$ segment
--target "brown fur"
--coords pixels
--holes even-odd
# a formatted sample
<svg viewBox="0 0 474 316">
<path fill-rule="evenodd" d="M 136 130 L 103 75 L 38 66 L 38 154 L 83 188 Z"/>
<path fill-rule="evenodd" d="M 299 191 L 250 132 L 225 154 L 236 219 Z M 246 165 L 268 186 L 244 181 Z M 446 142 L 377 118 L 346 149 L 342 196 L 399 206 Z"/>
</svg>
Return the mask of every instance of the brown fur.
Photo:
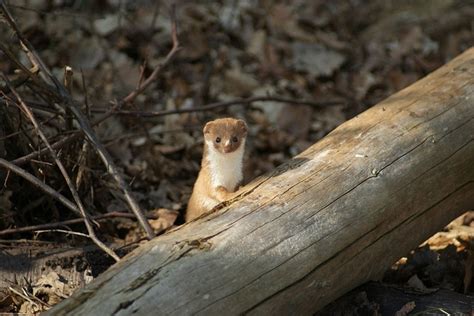
<svg viewBox="0 0 474 316">
<path fill-rule="evenodd" d="M 242 170 L 242 160 L 244 147 L 247 134 L 247 124 L 242 120 L 230 118 L 224 118 L 208 122 L 203 129 L 204 137 L 204 149 L 200 172 L 194 186 L 192 194 L 188 203 L 188 207 L 186 213 L 186 221 L 190 221 L 208 211 L 219 203 L 229 199 L 239 186 L 241 180 Z"/>
</svg>

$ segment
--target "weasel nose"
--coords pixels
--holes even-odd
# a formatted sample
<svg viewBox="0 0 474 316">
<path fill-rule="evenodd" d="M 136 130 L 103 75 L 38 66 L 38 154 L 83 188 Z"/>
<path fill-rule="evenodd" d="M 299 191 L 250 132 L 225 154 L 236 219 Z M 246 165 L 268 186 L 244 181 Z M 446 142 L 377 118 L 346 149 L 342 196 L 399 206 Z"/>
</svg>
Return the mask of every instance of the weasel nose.
<svg viewBox="0 0 474 316">
<path fill-rule="evenodd" d="M 225 146 L 226 148 L 229 147 L 230 149 L 231 142 L 232 141 L 228 140 L 225 142 Z"/>
</svg>

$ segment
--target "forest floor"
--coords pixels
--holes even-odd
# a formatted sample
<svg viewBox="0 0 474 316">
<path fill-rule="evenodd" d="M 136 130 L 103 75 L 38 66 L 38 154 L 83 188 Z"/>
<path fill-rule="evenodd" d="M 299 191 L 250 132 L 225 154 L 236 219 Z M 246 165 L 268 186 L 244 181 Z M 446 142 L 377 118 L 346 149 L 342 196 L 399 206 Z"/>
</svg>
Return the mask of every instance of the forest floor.
<svg viewBox="0 0 474 316">
<path fill-rule="evenodd" d="M 474 2 L 444 0 L 356 1 L 276 1 L 223 0 L 219 1 L 176 1 L 176 13 L 180 50 L 148 87 L 94 129 L 131 186 L 134 196 L 143 207 L 153 229 L 159 234 L 183 222 L 183 215 L 200 165 L 203 123 L 216 117 L 229 116 L 244 118 L 250 127 L 244 178 L 248 181 L 271 170 L 319 140 L 340 124 L 428 74 L 473 45 Z M 22 0 L 7 2 L 19 28 L 54 75 L 63 80 L 66 64 L 72 68 L 69 90 L 74 99 L 86 105 L 82 110 L 91 118 L 109 110 L 132 91 L 164 61 L 173 44 L 169 4 L 165 1 L 136 1 Z M 441 289 L 468 294 L 462 298 L 473 306 L 474 287 L 471 282 L 474 263 L 474 215 L 470 211 L 395 264 L 386 274 L 382 283 L 429 294 Z M 0 171 L 0 257 L 18 250 L 18 241 L 45 242 L 77 247 L 92 245 L 92 241 L 77 234 L 87 232 L 81 223 L 64 222 L 78 217 L 34 186 L 4 170 Z M 97 154 L 85 142 L 76 141 L 63 146 L 58 152 L 76 185 L 85 206 L 101 225 L 96 234 L 112 248 L 135 247 L 146 237 L 138 222 L 125 214 L 128 207 L 112 177 L 108 175 Z M 51 144 L 69 135 L 76 129 L 36 86 L 25 80 L 5 52 L 0 52 L 0 72 L 6 75 L 27 104 L 32 107 Z M 0 156 L 11 161 L 35 152 L 42 144 L 28 120 L 21 117 L 20 110 L 10 104 L 11 98 L 5 82 L 0 81 L 3 100 L 0 104 Z M 13 285 L 0 291 L 0 312 L 38 312 L 58 302 L 38 290 L 38 283 L 18 288 Z M 385 314 L 383 299 L 370 296 L 370 291 L 361 287 L 320 313 L 348 315 Z M 64 180 L 48 154 L 36 154 L 20 163 L 24 168 L 65 196 L 71 197 Z M 34 70 L 12 30 L 2 17 L 0 21 L 0 39 L 20 62 Z M 419 311 L 407 301 L 391 308 L 403 314 Z M 242 98 L 280 96 L 260 102 L 238 101 Z M 58 287 L 60 300 L 73 293 Z M 51 288 L 62 284 L 49 280 L 43 281 Z M 446 312 L 444 308 L 434 306 L 433 314 Z M 216 105 L 206 110 L 200 108 L 207 105 Z"/>
</svg>

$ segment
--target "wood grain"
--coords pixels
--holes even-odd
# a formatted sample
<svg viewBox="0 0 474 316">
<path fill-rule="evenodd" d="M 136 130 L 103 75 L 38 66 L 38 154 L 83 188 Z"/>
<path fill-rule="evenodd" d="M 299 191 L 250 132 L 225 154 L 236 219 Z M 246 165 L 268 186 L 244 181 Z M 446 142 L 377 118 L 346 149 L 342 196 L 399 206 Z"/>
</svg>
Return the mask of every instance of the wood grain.
<svg viewBox="0 0 474 316">
<path fill-rule="evenodd" d="M 264 314 L 277 315 L 313 313 L 346 292 L 367 281 L 379 278 L 389 266 L 463 212 L 474 207 L 474 49 L 470 49 L 447 65 L 340 126 L 326 137 L 270 174 L 261 177 L 242 189 L 241 195 L 214 213 L 153 240 L 135 251 L 83 289 L 51 310 L 49 315 L 168 315 L 199 314 L 203 315 Z"/>
</svg>

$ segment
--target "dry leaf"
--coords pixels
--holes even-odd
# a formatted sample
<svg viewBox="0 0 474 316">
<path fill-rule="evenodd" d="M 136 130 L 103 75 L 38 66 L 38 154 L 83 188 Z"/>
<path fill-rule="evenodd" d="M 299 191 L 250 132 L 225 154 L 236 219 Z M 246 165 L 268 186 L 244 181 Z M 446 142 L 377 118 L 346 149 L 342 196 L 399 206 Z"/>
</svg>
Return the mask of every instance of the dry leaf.
<svg viewBox="0 0 474 316">
<path fill-rule="evenodd" d="M 168 155 L 175 154 L 175 153 L 183 151 L 185 148 L 185 146 L 181 144 L 177 144 L 179 145 L 155 145 L 153 149 L 160 152 L 160 153 L 164 155 Z"/>
<path fill-rule="evenodd" d="M 49 305 L 54 305 L 60 302 L 61 300 L 70 296 L 74 290 L 70 286 L 65 278 L 53 271 L 50 271 L 47 275 L 43 275 L 33 286 L 33 295 L 37 297 L 42 297 Z"/>
<path fill-rule="evenodd" d="M 111 33 L 117 29 L 120 25 L 120 19 L 119 14 L 111 14 L 99 19 L 96 19 L 93 24 L 96 31 L 99 35 L 104 36 L 105 36 Z"/>
<path fill-rule="evenodd" d="M 408 279 L 407 285 L 418 292 L 426 294 L 434 292 L 438 290 L 437 288 L 427 288 L 424 284 L 418 277 L 415 273 L 409 280 Z"/>
<path fill-rule="evenodd" d="M 406 303 L 400 310 L 395 313 L 395 316 L 405 316 L 409 314 L 416 306 L 415 302 L 413 301 Z"/>
<path fill-rule="evenodd" d="M 278 117 L 277 124 L 279 128 L 287 133 L 296 140 L 302 139 L 306 138 L 309 130 L 311 126 L 313 110 L 310 106 L 306 106 L 286 104 L 280 112 Z"/>
<path fill-rule="evenodd" d="M 345 60 L 345 56 L 333 50 L 328 49 L 318 44 L 310 44 L 299 42 L 292 43 L 293 59 L 292 63 L 294 69 L 298 71 L 304 71 L 316 77 L 323 76 L 330 76 L 342 65 Z"/>
<path fill-rule="evenodd" d="M 224 90 L 230 94 L 235 96 L 239 96 L 248 95 L 261 84 L 256 80 L 254 76 L 248 73 L 243 72 L 241 68 L 236 67 L 226 71 L 225 75 L 225 79 Z"/>
<path fill-rule="evenodd" d="M 313 40 L 313 35 L 305 30 L 299 26 L 298 20 L 298 14 L 293 13 L 293 7 L 289 5 L 282 4 L 278 4 L 273 6 L 269 16 L 269 21 L 272 29 L 278 33 L 284 34 L 294 39 L 302 41 L 309 41 Z"/>
<path fill-rule="evenodd" d="M 260 63 L 265 61 L 265 46 L 267 39 L 267 35 L 265 31 L 266 30 L 256 30 L 258 31 L 254 32 L 249 43 L 247 47 L 247 52 L 255 56 L 259 59 Z"/>
<path fill-rule="evenodd" d="M 158 219 L 154 220 L 149 220 L 150 225 L 154 230 L 157 233 L 161 232 L 173 226 L 179 213 L 178 211 L 171 210 L 163 208 L 162 208 L 152 211 L 157 217 L 158 215 Z"/>
<path fill-rule="evenodd" d="M 97 37 L 91 37 L 87 38 L 83 38 L 80 42 L 76 43 L 71 49 L 70 63 L 72 68 L 75 69 L 91 70 L 98 66 L 105 58 L 105 53 L 100 41 Z"/>
</svg>

